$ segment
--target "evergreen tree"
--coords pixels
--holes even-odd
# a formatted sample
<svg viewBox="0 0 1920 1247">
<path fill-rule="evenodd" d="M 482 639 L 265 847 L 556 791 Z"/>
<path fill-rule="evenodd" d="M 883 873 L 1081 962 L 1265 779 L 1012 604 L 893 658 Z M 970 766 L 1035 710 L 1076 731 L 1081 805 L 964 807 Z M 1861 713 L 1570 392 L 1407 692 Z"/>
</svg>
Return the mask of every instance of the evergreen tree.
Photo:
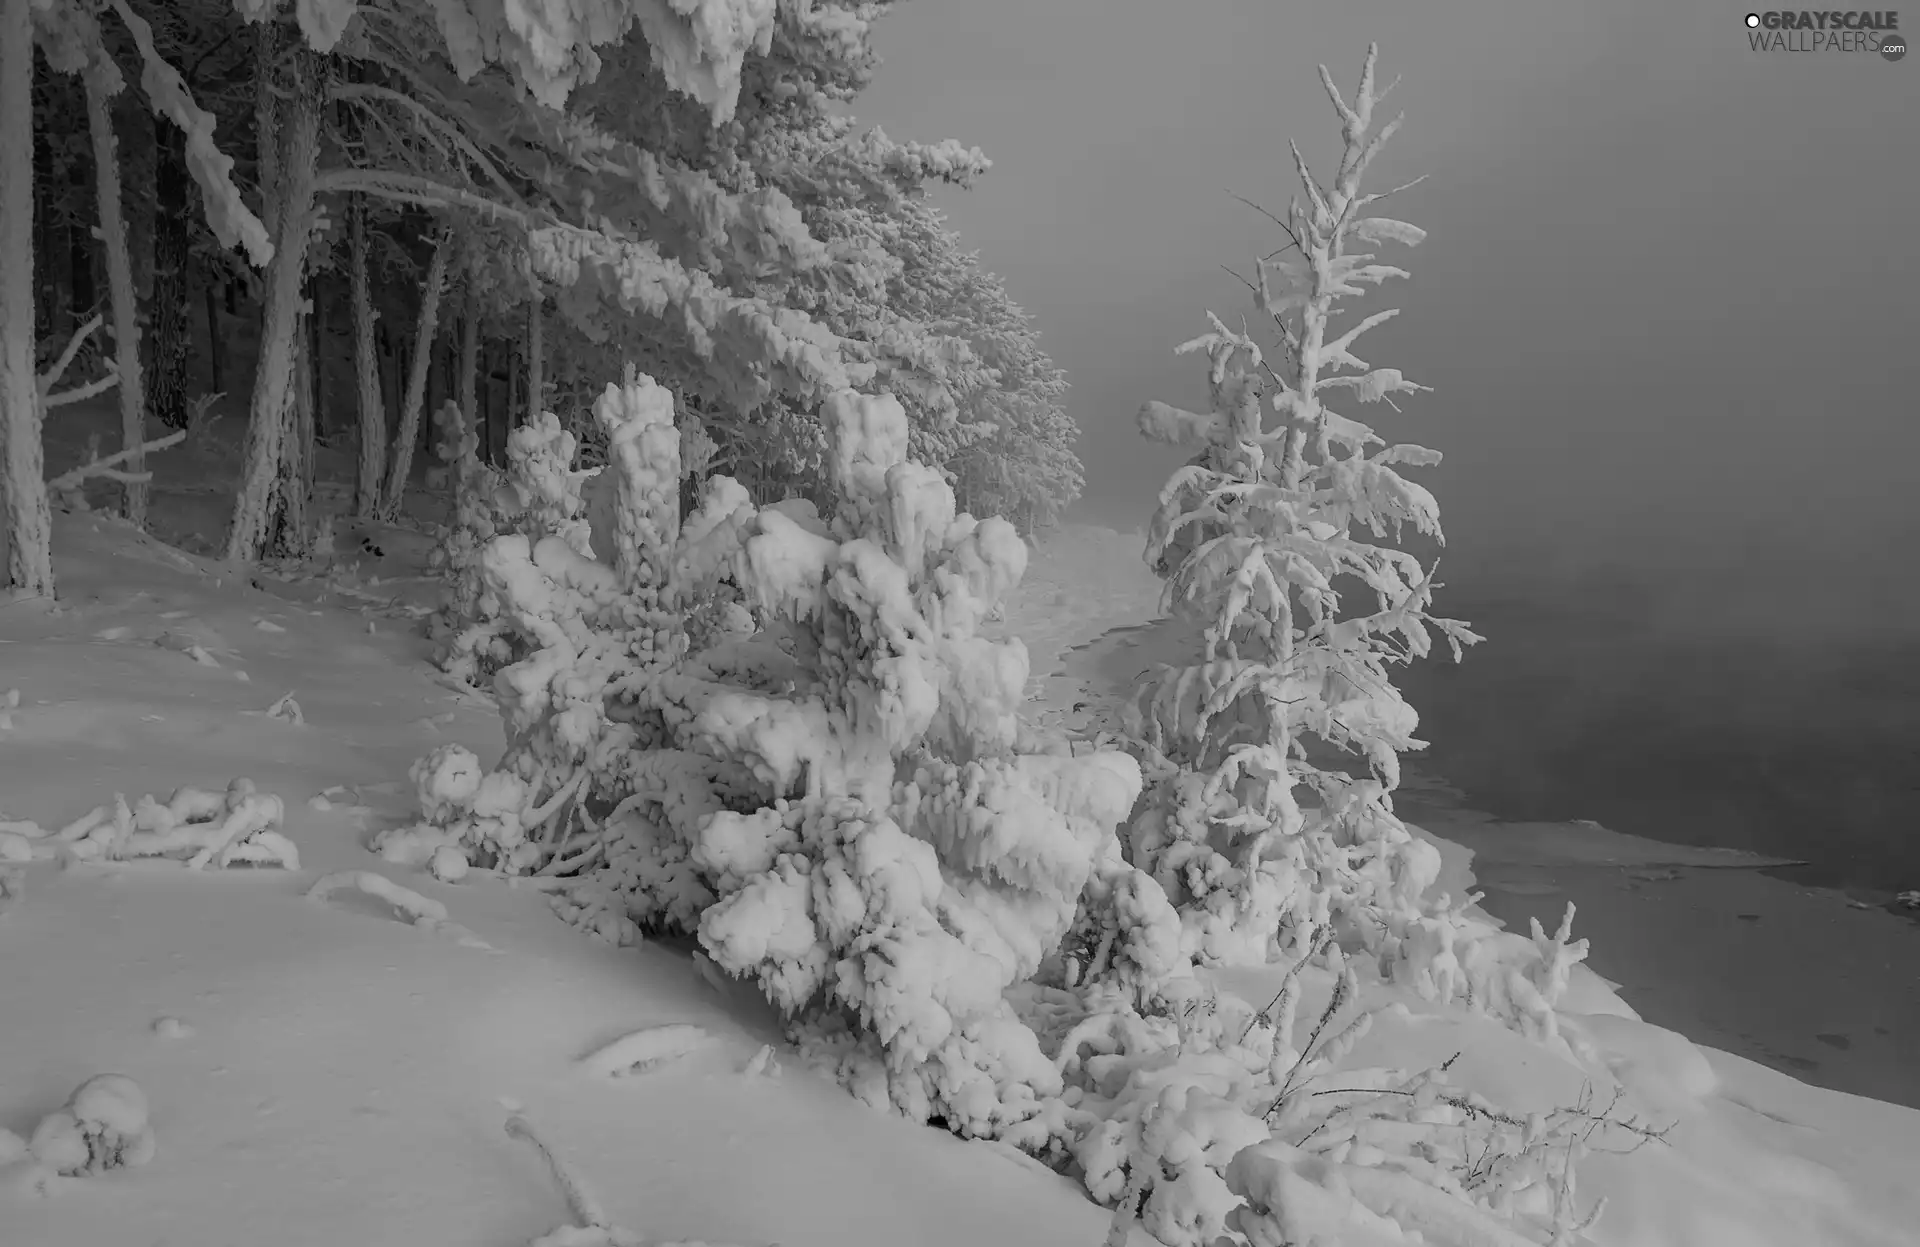
<svg viewBox="0 0 1920 1247">
<path fill-rule="evenodd" d="M 1400 752 L 1418 748 L 1416 714 L 1391 683 L 1388 666 L 1428 655 L 1437 633 L 1458 653 L 1479 638 L 1462 624 L 1428 613 L 1436 582 L 1415 556 L 1379 541 L 1407 526 L 1439 539 L 1439 511 L 1433 496 L 1397 469 L 1438 463 L 1438 453 L 1416 445 L 1386 445 L 1372 428 L 1326 407 L 1330 392 L 1373 403 L 1424 390 L 1394 369 L 1371 367 L 1351 351 L 1360 336 L 1396 314 L 1376 311 L 1337 331 L 1332 324 L 1340 303 L 1406 271 L 1377 261 L 1371 247 L 1388 242 L 1417 245 L 1425 233 L 1404 222 L 1363 213 L 1385 195 L 1360 193 L 1361 177 L 1400 121 L 1373 130 L 1375 56 L 1371 49 L 1351 106 L 1322 69 L 1323 83 L 1342 121 L 1346 143 L 1338 169 L 1324 188 L 1293 149 L 1306 201 L 1293 203 L 1284 222 L 1293 246 L 1260 262 L 1253 285 L 1280 338 L 1281 361 L 1272 366 L 1259 342 L 1212 317 L 1213 331 L 1179 348 L 1208 356 L 1212 411 L 1198 414 L 1150 401 L 1139 414 L 1143 435 L 1200 451 L 1167 481 L 1148 533 L 1147 560 L 1166 580 L 1169 609 L 1204 624 L 1202 652 L 1191 661 L 1165 668 L 1142 689 L 1129 721 L 1149 756 L 1150 793 L 1133 829 L 1132 860 L 1155 877 L 1182 911 L 1189 954 L 1209 962 L 1262 962 L 1275 955 L 1306 956 L 1316 932 L 1332 921 L 1350 922 L 1376 946 L 1418 913 L 1421 896 L 1438 872 L 1438 855 L 1392 814 Z"/>
</svg>

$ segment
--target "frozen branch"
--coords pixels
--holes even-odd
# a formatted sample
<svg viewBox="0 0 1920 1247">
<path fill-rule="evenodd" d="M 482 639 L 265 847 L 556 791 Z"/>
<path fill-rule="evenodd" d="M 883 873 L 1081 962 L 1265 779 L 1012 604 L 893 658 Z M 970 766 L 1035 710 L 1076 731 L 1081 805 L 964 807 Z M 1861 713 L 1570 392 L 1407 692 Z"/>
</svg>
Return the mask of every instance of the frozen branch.
<svg viewBox="0 0 1920 1247">
<path fill-rule="evenodd" d="M 1339 337 L 1323 346 L 1323 350 L 1331 362 L 1337 363 L 1344 357 L 1348 357 L 1350 345 L 1365 333 L 1399 314 L 1399 309 L 1385 309 L 1366 316 Z M 1322 381 L 1322 385 L 1331 383 Z"/>
<path fill-rule="evenodd" d="M 464 208 L 496 221 L 507 221 L 524 228 L 532 228 L 534 222 L 529 212 L 422 175 L 380 170 L 334 169 L 320 173 L 315 180 L 315 195 L 358 191 L 376 197 L 433 209 Z"/>
<path fill-rule="evenodd" d="M 356 890 L 384 901 L 417 928 L 453 935 L 463 945 L 491 951 L 490 946 L 466 929 L 450 920 L 446 907 L 440 902 L 400 885 L 373 871 L 347 870 L 324 876 L 311 886 L 306 894 L 309 899 L 324 903 L 337 891 Z"/>
<path fill-rule="evenodd" d="M 443 138 L 471 163 L 480 169 L 506 200 L 515 207 L 524 207 L 522 199 L 506 181 L 498 169 L 458 127 L 422 102 L 401 92 L 370 83 L 333 83 L 329 89 L 329 97 L 336 100 L 357 101 L 383 100 L 406 109 L 423 125 Z"/>
<path fill-rule="evenodd" d="M 685 1056 L 713 1041 L 710 1033 L 697 1026 L 689 1024 L 668 1024 L 643 1029 L 627 1034 L 583 1058 L 581 1064 L 587 1071 L 609 1078 L 647 1072 L 661 1065 Z"/>
<path fill-rule="evenodd" d="M 186 786 L 178 789 L 163 803 L 148 795 L 131 807 L 121 795 L 51 833 L 28 824 L 15 824 L 10 828 L 27 842 L 31 858 L 91 861 L 122 861 L 135 858 L 185 855 L 187 867 L 197 870 L 211 864 L 222 869 L 236 862 L 277 865 L 290 870 L 299 870 L 298 849 L 279 831 L 285 810 L 279 797 L 258 792 L 250 781 L 240 777 L 220 793 Z"/>
<path fill-rule="evenodd" d="M 152 112 L 179 127 L 186 136 L 187 169 L 200 189 L 207 223 L 222 247 L 243 246 L 255 268 L 264 269 L 275 253 L 265 225 L 252 213 L 231 176 L 232 158 L 219 150 L 215 140 L 216 118 L 195 103 L 181 74 L 161 56 L 155 45 L 150 25 L 123 0 L 107 0 L 136 44 L 142 65 L 141 84 Z"/>
<path fill-rule="evenodd" d="M 117 465 L 139 456 L 167 449 L 183 440 L 187 434 L 187 430 L 179 430 L 168 435 L 79 466 L 47 481 L 48 492 L 57 492 L 76 488 L 86 479 L 99 476 L 125 483 L 140 483 L 151 479 L 150 472 L 128 472 L 119 470 Z"/>
<path fill-rule="evenodd" d="M 57 394 L 48 394 L 42 401 L 42 409 L 46 410 L 86 400 L 114 388 L 120 381 L 117 369 L 109 365 L 109 372 L 96 380 Z"/>
<path fill-rule="evenodd" d="M 1426 181 L 1430 175 L 1424 174 L 1383 192 L 1373 193 L 1354 199 L 1353 206 L 1357 209 L 1378 201 L 1388 198 L 1410 189 Z"/>
<path fill-rule="evenodd" d="M 75 331 L 58 359 L 36 381 L 45 407 L 47 397 L 71 364 L 86 341 L 103 323 L 103 316 L 96 314 Z"/>
</svg>

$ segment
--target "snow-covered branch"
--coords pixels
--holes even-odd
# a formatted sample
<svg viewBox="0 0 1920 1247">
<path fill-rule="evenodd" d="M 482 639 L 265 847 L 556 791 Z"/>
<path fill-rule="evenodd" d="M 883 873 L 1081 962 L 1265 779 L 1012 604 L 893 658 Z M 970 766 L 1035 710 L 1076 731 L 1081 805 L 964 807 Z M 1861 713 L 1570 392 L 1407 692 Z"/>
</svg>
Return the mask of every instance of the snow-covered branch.
<svg viewBox="0 0 1920 1247">
<path fill-rule="evenodd" d="M 418 99 L 399 91 L 372 83 L 333 82 L 328 85 L 329 98 L 364 105 L 374 101 L 385 102 L 403 109 L 425 129 L 441 139 L 469 163 L 482 172 L 507 206 L 524 211 L 524 201 L 505 179 L 493 161 L 486 156 L 458 126 Z"/>
<path fill-rule="evenodd" d="M 92 381 L 62 392 L 49 394 L 41 402 L 42 409 L 47 410 L 87 400 L 114 388 L 120 380 L 117 370 L 109 367 L 109 371 Z"/>
<path fill-rule="evenodd" d="M 117 469 L 119 464 L 152 453 L 170 448 L 186 438 L 188 431 L 184 429 L 81 465 L 48 480 L 47 487 L 51 494 L 77 488 L 84 480 L 94 477 L 103 477 L 125 483 L 143 482 L 151 479 L 150 472 L 128 472 Z"/>
<path fill-rule="evenodd" d="M 48 402 L 53 388 L 64 375 L 86 342 L 103 325 L 103 316 L 96 313 L 73 332 L 61 354 L 36 380 L 37 386 L 43 407 L 60 404 Z M 113 383 L 108 379 L 107 385 L 99 386 L 100 391 L 107 388 Z M 61 402 L 79 401 L 61 396 Z"/>
<path fill-rule="evenodd" d="M 154 114 L 179 127 L 185 133 L 188 170 L 201 190 L 207 223 L 223 247 L 242 246 L 255 267 L 265 269 L 275 250 L 264 224 L 252 213 L 231 176 L 233 159 L 219 149 L 215 141 L 216 117 L 195 103 L 180 73 L 165 61 L 155 46 L 150 25 L 129 7 L 126 0 L 107 0 L 129 32 L 142 59 L 142 88 Z"/>
</svg>

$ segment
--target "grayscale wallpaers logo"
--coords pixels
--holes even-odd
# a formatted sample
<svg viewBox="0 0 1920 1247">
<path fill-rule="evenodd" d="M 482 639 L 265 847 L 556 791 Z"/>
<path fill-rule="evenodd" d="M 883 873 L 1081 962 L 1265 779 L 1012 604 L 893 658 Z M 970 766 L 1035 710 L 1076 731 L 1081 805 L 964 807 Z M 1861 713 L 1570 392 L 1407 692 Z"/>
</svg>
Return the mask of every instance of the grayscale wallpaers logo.
<svg viewBox="0 0 1920 1247">
<path fill-rule="evenodd" d="M 1751 48 L 1757 52 L 1874 52 L 1886 61 L 1898 61 L 1906 55 L 1907 44 L 1899 29 L 1899 11 L 1795 11 L 1750 12 L 1744 17 Z"/>
</svg>

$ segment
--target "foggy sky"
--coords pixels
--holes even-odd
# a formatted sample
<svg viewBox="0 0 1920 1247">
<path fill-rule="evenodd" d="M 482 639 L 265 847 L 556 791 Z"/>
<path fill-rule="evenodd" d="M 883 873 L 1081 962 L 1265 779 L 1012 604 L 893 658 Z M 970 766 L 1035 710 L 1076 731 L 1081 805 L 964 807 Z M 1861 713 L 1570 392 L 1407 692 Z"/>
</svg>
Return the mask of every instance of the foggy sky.
<svg viewBox="0 0 1920 1247">
<path fill-rule="evenodd" d="M 1756 54 L 1747 46 L 1741 3 L 1531 0 L 1297 4 L 1268 0 L 911 0 L 878 26 L 884 65 L 855 112 L 901 139 L 958 138 L 984 148 L 996 166 L 974 191 L 942 195 L 955 227 L 1038 320 L 1046 348 L 1068 372 L 1090 486 L 1075 518 L 1136 528 L 1176 455 L 1140 442 L 1132 418 L 1146 398 L 1205 408 L 1204 365 L 1171 349 L 1205 330 L 1205 312 L 1252 317 L 1246 289 L 1220 270 L 1282 245 L 1276 228 L 1228 196 L 1229 189 L 1282 212 L 1294 189 L 1285 143 L 1294 138 L 1317 168 L 1330 168 L 1339 132 L 1314 70 L 1323 61 L 1349 92 L 1370 39 L 1380 42 L 1382 79 L 1404 78 L 1385 108 L 1408 119 L 1369 179 L 1375 189 L 1430 175 L 1389 209 L 1430 232 L 1419 249 L 1384 248 L 1414 275 L 1360 306 L 1404 311 L 1356 348 L 1373 365 L 1398 367 L 1437 392 L 1348 413 L 1448 457 L 1421 477 L 1441 499 L 1451 576 L 1478 584 L 1625 574 L 1739 616 L 1791 592 L 1800 607 L 1824 593 L 1887 607 L 1914 600 L 1879 554 L 1920 538 L 1920 411 L 1913 360 L 1920 319 L 1914 288 L 1920 55 L 1892 64 L 1871 53 Z"/>
</svg>

